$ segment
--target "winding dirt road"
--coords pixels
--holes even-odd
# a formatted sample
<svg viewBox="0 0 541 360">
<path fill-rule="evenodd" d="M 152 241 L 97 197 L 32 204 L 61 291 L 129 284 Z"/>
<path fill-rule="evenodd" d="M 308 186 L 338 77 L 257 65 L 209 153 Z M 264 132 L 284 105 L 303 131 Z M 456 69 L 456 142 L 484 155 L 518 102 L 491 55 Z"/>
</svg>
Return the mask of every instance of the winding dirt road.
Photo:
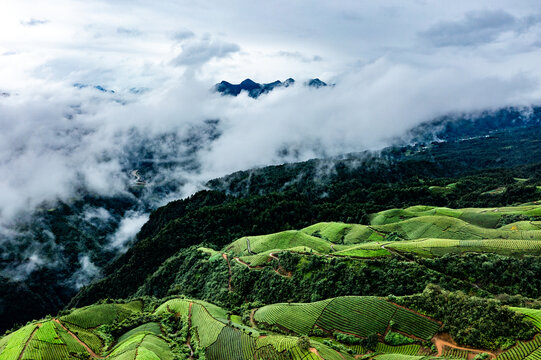
<svg viewBox="0 0 541 360">
<path fill-rule="evenodd" d="M 18 360 L 20 360 L 22 359 L 29 344 L 37 331 L 42 325 L 43 324 L 40 323 L 36 324 L 36 327 L 32 332 L 30 336 L 26 342 L 18 358 Z"/>
<path fill-rule="evenodd" d="M 100 356 L 93 352 L 93 351 L 87 344 L 82 341 L 73 333 L 64 326 L 57 318 L 51 319 L 56 322 L 71 336 L 81 345 L 82 345 L 91 356 L 91 357 L 99 359 L 104 359 L 107 357 L 104 357 Z"/>
<path fill-rule="evenodd" d="M 491 358 L 495 358 L 497 355 L 491 351 L 480 349 L 476 349 L 458 346 L 452 339 L 449 334 L 437 334 L 432 340 L 432 341 L 436 347 L 437 351 L 437 356 L 442 356 L 446 346 L 447 347 L 454 349 L 462 350 L 477 354 L 484 353 L 488 354 Z M 471 356 L 472 359 L 475 356 Z"/>
</svg>

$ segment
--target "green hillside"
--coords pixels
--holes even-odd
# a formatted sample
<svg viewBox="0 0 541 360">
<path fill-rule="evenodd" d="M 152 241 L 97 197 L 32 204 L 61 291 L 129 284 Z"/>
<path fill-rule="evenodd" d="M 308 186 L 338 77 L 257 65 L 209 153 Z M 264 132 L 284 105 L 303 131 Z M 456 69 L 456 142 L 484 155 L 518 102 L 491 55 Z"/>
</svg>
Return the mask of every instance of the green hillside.
<svg viewBox="0 0 541 360">
<path fill-rule="evenodd" d="M 346 256 L 365 258 L 383 257 L 406 253 L 429 257 L 450 254 L 475 253 L 490 253 L 513 256 L 541 255 L 541 224 L 538 220 L 541 213 L 541 207 L 535 203 L 512 207 L 455 209 L 424 206 L 416 206 L 405 209 L 394 209 L 371 215 L 371 225 L 350 224 L 334 222 L 318 223 L 297 231 L 293 230 L 266 235 L 242 237 L 224 248 L 223 252 L 228 253 L 239 261 L 253 267 L 265 266 L 272 259 L 273 255 L 285 251 L 309 255 Z"/>
<path fill-rule="evenodd" d="M 32 322 L 0 338 L 0 360 L 17 359 L 80 359 L 103 358 L 123 360 L 184 359 L 352 359 L 356 358 L 400 360 L 442 358 L 448 359 L 485 357 L 509 360 L 536 359 L 541 353 L 539 328 L 541 303 L 517 294 L 536 291 L 535 277 L 526 278 L 524 283 L 508 284 L 509 279 L 477 281 L 476 276 L 496 275 L 504 266 L 495 264 L 500 260 L 517 267 L 514 276 L 521 277 L 521 271 L 531 273 L 541 252 L 541 231 L 537 221 L 538 205 L 528 204 L 514 207 L 454 209 L 418 206 L 401 211 L 393 210 L 373 215 L 371 220 L 386 218 L 383 224 L 360 225 L 337 222 L 317 223 L 302 229 L 240 238 L 218 250 L 206 247 L 191 247 L 170 257 L 155 273 L 151 274 L 132 300 L 116 301 L 109 300 L 63 312 L 58 316 Z M 498 218 L 498 226 L 487 227 L 486 214 L 510 214 L 509 218 Z M 460 260 L 465 266 L 448 268 L 451 261 Z M 518 293 L 513 297 L 499 295 L 513 289 Z M 473 267 L 463 262 L 480 263 L 482 257 L 482 267 Z"/>
<path fill-rule="evenodd" d="M 464 329 L 483 319 L 490 319 L 488 324 L 499 339 L 488 348 L 476 348 L 474 342 L 445 345 L 445 349 L 440 348 L 440 340 L 452 327 L 452 321 L 448 324 L 439 320 L 398 304 L 408 303 L 415 304 L 416 298 L 386 298 L 346 296 L 305 304 L 283 303 L 254 308 L 246 307 L 241 314 L 204 301 L 179 297 L 162 300 L 148 298 L 127 303 L 110 301 L 79 309 L 73 309 L 63 316 L 35 321 L 0 338 L 0 360 L 30 359 L 61 360 L 66 359 L 163 360 L 190 359 L 227 360 L 231 359 L 260 360 L 274 359 L 351 360 L 360 356 L 367 359 L 415 359 L 468 357 L 487 352 L 491 358 L 498 351 L 502 359 L 528 359 L 538 353 L 532 346 L 538 342 L 541 335 L 534 337 L 536 333 L 528 318 L 534 310 L 526 308 L 508 308 L 500 304 L 493 304 L 492 308 L 466 300 L 463 309 L 472 311 L 471 320 L 464 323 Z M 437 305 L 438 297 L 431 297 L 431 290 L 419 295 L 431 306 Z M 501 348 L 501 343 L 518 343 L 509 349 Z M 457 294 L 442 294 L 452 301 Z"/>
</svg>

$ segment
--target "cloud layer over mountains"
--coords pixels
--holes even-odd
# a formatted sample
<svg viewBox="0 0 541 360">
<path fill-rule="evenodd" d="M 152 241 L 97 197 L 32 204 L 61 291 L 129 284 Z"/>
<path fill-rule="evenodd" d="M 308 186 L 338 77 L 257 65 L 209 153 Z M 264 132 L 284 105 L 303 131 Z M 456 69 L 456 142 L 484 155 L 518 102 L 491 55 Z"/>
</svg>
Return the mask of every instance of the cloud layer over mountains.
<svg viewBox="0 0 541 360">
<path fill-rule="evenodd" d="M 235 171 L 265 165 L 378 148 L 391 144 L 418 124 L 449 113 L 472 112 L 507 106 L 539 104 L 541 10 L 535 1 L 456 1 L 433 4 L 421 1 L 406 5 L 400 1 L 333 1 L 295 2 L 277 1 L 263 4 L 245 1 L 195 3 L 190 1 L 96 1 L 63 0 L 45 6 L 43 2 L 6 0 L 0 19 L 0 231 L 9 239 L 9 228 L 3 227 L 24 212 L 57 199 L 69 201 L 85 190 L 100 195 L 133 195 L 127 190 L 136 180 L 131 172 L 145 162 L 157 164 L 156 171 L 146 174 L 147 189 L 161 187 L 165 191 L 144 194 L 142 210 L 128 213 L 110 240 L 112 248 L 122 249 L 146 218 L 147 210 L 196 191 L 209 179 Z M 245 94 L 232 98 L 213 93 L 213 85 L 223 79 L 236 83 L 248 77 L 261 83 L 294 77 L 297 85 L 277 89 L 254 100 Z M 79 260 L 84 270 L 76 280 L 80 285 L 96 270 L 84 254 Z M 317 89 L 300 86 L 305 79 L 318 77 L 337 86 Z"/>
</svg>

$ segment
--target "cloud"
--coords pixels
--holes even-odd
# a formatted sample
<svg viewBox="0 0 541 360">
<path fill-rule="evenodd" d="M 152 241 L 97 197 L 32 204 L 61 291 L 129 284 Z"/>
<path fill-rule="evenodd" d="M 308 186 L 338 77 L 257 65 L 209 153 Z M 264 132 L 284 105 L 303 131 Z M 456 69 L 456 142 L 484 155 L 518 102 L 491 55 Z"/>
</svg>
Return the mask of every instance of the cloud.
<svg viewBox="0 0 541 360">
<path fill-rule="evenodd" d="M 26 26 L 32 26 L 43 25 L 49 23 L 50 21 L 46 19 L 41 19 L 31 18 L 27 20 L 21 20 L 20 23 L 21 25 Z"/>
<path fill-rule="evenodd" d="M 118 27 L 116 30 L 117 34 L 125 36 L 134 37 L 140 36 L 141 35 L 141 31 L 137 29 L 133 28 Z"/>
<path fill-rule="evenodd" d="M 176 31 L 171 38 L 176 41 L 181 42 L 188 39 L 195 37 L 195 34 L 191 31 L 187 29 L 184 29 Z"/>
<path fill-rule="evenodd" d="M 431 26 L 426 30 L 419 32 L 419 36 L 427 41 L 436 47 L 457 46 L 475 46 L 490 43 L 496 40 L 503 34 L 507 32 L 517 33 L 525 31 L 539 23 L 541 19 L 540 15 L 532 15 L 522 18 L 518 18 L 503 10 L 468 11 L 461 19 L 452 21 L 442 21 Z"/>
<path fill-rule="evenodd" d="M 386 146 L 422 122 L 446 114 L 536 103 L 541 97 L 538 41 L 540 20 L 535 2 L 489 1 L 460 1 L 443 12 L 440 3 L 412 3 L 341 1 L 279 1 L 279 6 L 263 7 L 248 1 L 192 3 L 137 1 L 108 1 L 44 3 L 28 0 L 37 15 L 51 21 L 39 31 L 21 31 L 18 19 L 28 16 L 28 8 L 19 1 L 6 0 L 12 4 L 0 16 L 5 31 L 0 34 L 0 53 L 15 55 L 0 57 L 1 92 L 12 96 L 0 96 L 0 212 L 1 250 L 14 247 L 20 255 L 8 274 L 23 274 L 42 265 L 59 263 L 62 259 L 46 258 L 59 252 L 50 236 L 24 250 L 9 240 L 17 236 L 9 226 L 24 213 L 59 200 L 69 202 L 84 190 L 96 196 L 124 196 L 137 204 L 123 217 L 100 208 L 85 209 L 81 218 L 90 225 L 120 227 L 108 239 L 111 252 L 123 252 L 152 209 L 201 189 L 207 180 L 238 170 Z M 316 76 L 337 86 L 317 90 L 300 86 L 278 89 L 255 101 L 245 96 L 223 97 L 210 91 L 214 83 L 224 80 L 234 81 L 248 77 L 261 83 L 291 77 L 300 82 Z M 91 259 L 79 253 L 80 282 L 84 284 L 94 271 Z M 139 169 L 145 185 L 136 185 L 132 170 Z M 115 95 L 95 90 L 94 84 L 115 90 Z M 92 85 L 82 89 L 73 88 L 74 82 Z M 134 185 L 140 197 L 134 199 Z M 184 23 L 190 30 L 178 28 Z"/>
<path fill-rule="evenodd" d="M 297 59 L 302 62 L 308 63 L 309 62 L 313 62 L 322 61 L 323 59 L 321 56 L 317 55 L 310 56 L 306 56 L 299 52 L 281 51 L 277 53 L 280 56 L 288 57 L 292 58 Z"/>
<path fill-rule="evenodd" d="M 79 258 L 79 270 L 75 271 L 70 280 L 73 286 L 77 290 L 86 285 L 92 280 L 99 276 L 101 272 L 99 268 L 91 261 L 90 256 L 86 255 L 80 255 Z"/>
<path fill-rule="evenodd" d="M 217 59 L 227 57 L 234 53 L 240 51 L 240 47 L 237 44 L 226 42 L 208 37 L 204 37 L 203 39 L 197 40 L 186 41 L 182 43 L 181 49 L 181 53 L 172 60 L 172 64 L 178 66 L 198 66 L 204 64 L 213 59 Z"/>
<path fill-rule="evenodd" d="M 118 251 L 125 251 L 125 249 L 134 238 L 141 228 L 148 220 L 149 217 L 148 214 L 142 214 L 134 212 L 129 212 L 121 221 L 118 228 L 116 232 L 110 236 L 110 247 Z"/>
</svg>

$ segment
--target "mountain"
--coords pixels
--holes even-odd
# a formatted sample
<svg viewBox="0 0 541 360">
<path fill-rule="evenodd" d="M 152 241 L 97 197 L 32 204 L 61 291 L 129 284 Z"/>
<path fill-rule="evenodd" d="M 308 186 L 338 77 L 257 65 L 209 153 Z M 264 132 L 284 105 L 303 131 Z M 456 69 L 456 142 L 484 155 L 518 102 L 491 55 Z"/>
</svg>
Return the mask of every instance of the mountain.
<svg viewBox="0 0 541 360">
<path fill-rule="evenodd" d="M 412 143 L 390 147 L 378 152 L 365 152 L 243 171 L 209 181 L 207 190 L 157 209 L 156 204 L 182 186 L 183 178 L 165 176 L 168 169 L 182 169 L 178 173 L 198 172 L 197 153 L 220 137 L 220 120 L 209 120 L 197 127 L 185 138 L 162 134 L 151 139 L 135 132 L 121 161 L 127 174 L 131 174 L 125 195 L 109 198 L 99 197 L 81 190 L 79 198 L 44 204 L 30 216 L 21 218 L 13 229 L 16 235 L 12 240 L 0 242 L 0 328 L 4 329 L 56 312 L 71 301 L 72 306 L 88 305 L 102 298 L 127 298 L 147 287 L 146 279 L 162 279 L 154 274 L 167 263 L 176 264 L 188 274 L 198 275 L 179 265 L 179 259 L 188 259 L 187 265 L 200 263 L 192 246 L 205 246 L 217 250 L 243 236 L 261 235 L 308 227 L 320 222 L 347 222 L 367 225 L 371 214 L 392 208 L 401 209 L 420 204 L 458 208 L 501 206 L 537 200 L 540 174 L 536 164 L 541 155 L 539 143 L 541 110 L 534 106 L 528 110 L 515 108 L 437 119 L 413 130 L 410 136 Z M 153 213 L 134 240 L 124 243 L 127 252 L 121 256 L 111 245 L 124 220 L 149 212 Z M 186 277 L 179 276 L 186 295 L 194 291 Z M 164 297 L 172 290 L 155 284 L 156 296 Z M 409 293 L 420 292 L 429 281 L 420 281 Z M 199 283 L 195 297 L 205 297 L 206 287 Z M 521 288 L 514 293 L 535 295 L 532 289 Z M 388 288 L 382 287 L 372 294 L 387 295 Z M 83 289 L 74 297 L 80 287 L 101 278 L 92 285 Z M 390 266 L 389 259 L 378 259 L 385 266 Z M 238 296 L 227 291 L 220 296 Z M 281 301 L 279 295 L 266 301 Z M 158 146 L 167 140 L 169 147 Z M 180 275 L 166 272 L 172 278 Z M 431 272 L 423 278 L 431 279 Z M 173 159 L 169 154 L 180 154 Z"/>
<path fill-rule="evenodd" d="M 279 87 L 288 87 L 294 85 L 295 79 L 289 78 L 283 82 L 278 80 L 274 82 L 265 84 L 256 83 L 250 79 L 246 79 L 239 84 L 232 84 L 226 81 L 223 81 L 215 85 L 215 91 L 225 95 L 237 96 L 243 91 L 247 92 L 249 97 L 258 98 L 260 95 L 265 94 Z M 324 82 L 318 79 L 311 79 L 304 84 L 307 86 L 318 88 L 324 86 L 328 86 Z"/>
<path fill-rule="evenodd" d="M 389 149 L 380 156 L 372 154 L 354 154 L 334 161 L 316 160 L 237 173 L 225 178 L 209 182 L 214 191 L 202 191 L 189 198 L 173 202 L 153 213 L 138 235 L 138 240 L 131 249 L 105 269 L 104 278 L 83 289 L 70 303 L 74 306 L 86 305 L 105 297 L 123 298 L 135 295 L 152 273 L 161 271 L 160 266 L 181 269 L 180 264 L 190 264 L 195 258 L 181 252 L 193 246 L 205 246 L 218 249 L 243 236 L 260 235 L 310 226 L 315 223 L 332 221 L 367 224 L 371 214 L 392 208 L 402 208 L 422 204 L 452 207 L 493 207 L 534 201 L 541 197 L 538 192 L 540 167 L 537 163 L 541 152 L 538 142 L 541 131 L 538 127 L 503 132 L 471 140 L 437 143 L 432 145 L 398 149 Z M 182 291 L 203 291 L 203 284 L 183 283 Z M 189 273 L 189 269 L 183 268 L 184 273 Z"/>
<path fill-rule="evenodd" d="M 327 86 L 327 84 L 319 79 L 317 78 L 313 78 L 315 79 L 311 79 L 305 83 L 307 86 L 312 87 L 318 88 Z"/>
<path fill-rule="evenodd" d="M 531 359 L 541 356 L 541 301 L 522 296 L 535 294 L 541 278 L 538 256 L 541 252 L 541 202 L 534 202 L 511 207 L 451 209 L 447 207 L 419 206 L 381 211 L 369 217 L 370 226 L 334 222 L 318 223 L 302 229 L 240 238 L 218 249 L 194 246 L 180 251 L 162 264 L 128 300 L 105 299 L 89 306 L 66 310 L 53 317 L 32 321 L 0 338 L 0 359 L 54 359 L 59 360 L 96 358 L 125 359 L 199 359 L 218 360 L 241 359 L 293 359 L 334 360 L 362 358 L 382 360 L 471 359 Z M 460 179 L 448 194 L 463 191 Z"/>
</svg>

